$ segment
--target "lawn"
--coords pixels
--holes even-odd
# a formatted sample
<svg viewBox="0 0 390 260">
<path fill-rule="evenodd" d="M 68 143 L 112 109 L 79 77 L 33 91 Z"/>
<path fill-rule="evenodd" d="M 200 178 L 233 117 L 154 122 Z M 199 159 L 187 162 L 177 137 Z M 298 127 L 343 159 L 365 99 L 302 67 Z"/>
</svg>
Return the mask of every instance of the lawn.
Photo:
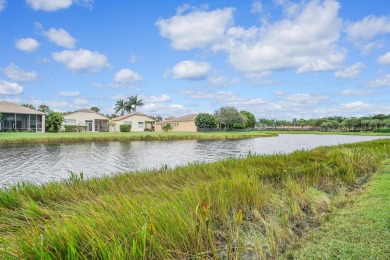
<svg viewBox="0 0 390 260">
<path fill-rule="evenodd" d="M 338 131 L 310 131 L 298 130 L 282 131 L 279 130 L 275 131 L 261 131 L 264 133 L 273 134 L 271 133 L 282 134 L 311 134 L 340 135 L 355 135 L 374 136 L 389 136 L 390 134 L 390 133 L 382 133 L 369 131 L 363 132 L 365 131 L 358 132 Z"/>
<path fill-rule="evenodd" d="M 212 132 L 208 133 L 198 132 L 132 132 L 128 133 L 114 132 L 83 132 L 69 133 L 65 132 L 57 133 L 48 133 L 8 132 L 0 132 L 0 143 L 28 143 L 57 142 L 102 141 L 138 140 L 184 140 L 201 139 L 205 140 L 222 139 L 254 138 L 259 137 L 265 137 L 276 136 L 276 133 L 266 133 L 258 131 L 251 132 Z"/>
<path fill-rule="evenodd" d="M 389 259 L 390 255 L 390 160 L 384 166 L 361 191 L 349 199 L 349 203 L 344 208 L 329 216 L 329 221 L 318 229 L 305 236 L 303 247 L 293 254 L 295 259 Z"/>
</svg>

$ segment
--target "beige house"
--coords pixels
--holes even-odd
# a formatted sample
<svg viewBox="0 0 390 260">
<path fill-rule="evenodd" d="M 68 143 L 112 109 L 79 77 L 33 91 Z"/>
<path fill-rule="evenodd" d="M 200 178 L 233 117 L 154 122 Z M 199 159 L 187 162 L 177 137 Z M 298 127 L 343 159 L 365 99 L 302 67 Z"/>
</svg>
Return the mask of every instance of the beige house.
<svg viewBox="0 0 390 260">
<path fill-rule="evenodd" d="M 154 127 L 155 121 L 154 119 L 142 113 L 136 112 L 132 112 L 132 113 L 120 116 L 112 119 L 112 121 L 116 123 L 115 127 L 110 127 L 110 132 L 114 132 L 115 131 L 119 132 L 120 126 L 121 124 L 131 125 L 131 131 L 133 132 L 154 131 Z"/>
<path fill-rule="evenodd" d="M 109 128 L 108 124 L 109 118 L 101 114 L 89 109 L 81 109 L 64 115 L 63 130 L 65 130 L 65 126 L 67 125 L 76 126 L 80 126 L 85 127 L 85 130 L 89 132 L 109 132 Z"/>
<path fill-rule="evenodd" d="M 45 113 L 29 108 L 15 104 L 5 101 L 0 101 L 0 112 L 2 115 L 2 120 L 0 124 L 0 130 L 11 131 L 22 131 L 41 132 L 45 132 Z"/>
<path fill-rule="evenodd" d="M 195 124 L 195 119 L 197 115 L 198 114 L 190 114 L 185 116 L 177 117 L 169 117 L 165 118 L 162 122 L 157 122 L 156 125 L 156 132 L 159 131 L 163 131 L 161 126 L 165 123 L 169 123 L 172 127 L 172 131 L 181 132 L 197 132 L 197 128 Z"/>
</svg>

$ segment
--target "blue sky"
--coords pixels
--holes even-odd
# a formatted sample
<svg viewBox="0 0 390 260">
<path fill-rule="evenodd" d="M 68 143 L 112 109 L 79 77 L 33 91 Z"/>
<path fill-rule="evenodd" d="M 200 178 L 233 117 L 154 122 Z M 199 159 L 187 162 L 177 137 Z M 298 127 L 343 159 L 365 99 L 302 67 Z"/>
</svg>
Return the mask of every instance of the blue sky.
<svg viewBox="0 0 390 260">
<path fill-rule="evenodd" d="M 213 112 L 221 106 L 234 106 L 240 110 L 250 111 L 258 118 L 290 119 L 294 118 L 314 118 L 337 115 L 346 116 L 364 116 L 390 112 L 390 4 L 385 0 L 348 0 L 342 1 L 331 0 L 295 1 L 284 0 L 256 1 L 158 1 L 50 0 L 0 0 L 0 99 L 20 104 L 28 103 L 37 106 L 44 103 L 54 110 L 64 112 L 98 105 L 102 113 L 113 114 L 116 101 L 135 94 L 143 100 L 145 105 L 137 110 L 149 115 L 178 116 L 190 113 Z"/>
</svg>

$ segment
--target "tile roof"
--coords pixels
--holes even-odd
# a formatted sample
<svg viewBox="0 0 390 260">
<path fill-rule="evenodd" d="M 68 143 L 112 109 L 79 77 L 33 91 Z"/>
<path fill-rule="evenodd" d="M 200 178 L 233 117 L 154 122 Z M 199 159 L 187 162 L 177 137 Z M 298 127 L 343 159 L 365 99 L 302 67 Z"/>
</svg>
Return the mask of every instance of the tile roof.
<svg viewBox="0 0 390 260">
<path fill-rule="evenodd" d="M 25 114 L 30 114 L 45 115 L 45 113 L 34 109 L 28 108 L 24 106 L 19 105 L 5 101 L 0 101 L 0 112 L 2 113 L 6 113 Z"/>
<path fill-rule="evenodd" d="M 131 113 L 120 116 L 117 117 L 112 119 L 114 121 L 119 121 L 123 119 L 125 119 L 129 117 L 137 115 L 141 116 L 145 116 L 149 118 L 153 121 L 155 120 L 152 118 L 151 118 L 145 114 L 138 112 L 133 112 Z"/>
<path fill-rule="evenodd" d="M 189 115 L 185 115 L 180 117 L 169 117 L 164 120 L 164 121 L 158 123 L 171 122 L 182 122 L 195 121 L 195 119 L 198 114 L 187 114 Z"/>
<path fill-rule="evenodd" d="M 108 117 L 93 110 L 89 109 L 82 109 L 78 110 L 64 114 L 67 116 L 78 112 L 93 113 L 98 114 L 102 116 L 107 118 L 108 120 Z"/>
</svg>

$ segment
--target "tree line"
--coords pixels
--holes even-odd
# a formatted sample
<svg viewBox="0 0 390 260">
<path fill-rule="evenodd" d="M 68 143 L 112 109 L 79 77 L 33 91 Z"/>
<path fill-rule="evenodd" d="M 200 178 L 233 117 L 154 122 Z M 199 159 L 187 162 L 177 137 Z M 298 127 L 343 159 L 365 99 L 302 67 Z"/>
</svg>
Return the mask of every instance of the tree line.
<svg viewBox="0 0 390 260">
<path fill-rule="evenodd" d="M 373 116 L 359 117 L 346 117 L 338 116 L 326 117 L 315 119 L 302 119 L 284 120 L 268 119 L 262 118 L 258 120 L 257 125 L 259 127 L 262 129 L 277 128 L 288 128 L 288 127 L 296 129 L 303 128 L 315 128 L 319 130 L 326 131 L 333 131 L 337 130 L 346 131 L 374 131 L 378 129 L 385 128 L 390 128 L 390 115 L 378 114 Z"/>
</svg>

